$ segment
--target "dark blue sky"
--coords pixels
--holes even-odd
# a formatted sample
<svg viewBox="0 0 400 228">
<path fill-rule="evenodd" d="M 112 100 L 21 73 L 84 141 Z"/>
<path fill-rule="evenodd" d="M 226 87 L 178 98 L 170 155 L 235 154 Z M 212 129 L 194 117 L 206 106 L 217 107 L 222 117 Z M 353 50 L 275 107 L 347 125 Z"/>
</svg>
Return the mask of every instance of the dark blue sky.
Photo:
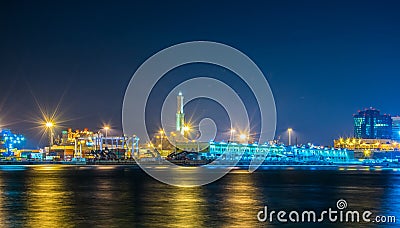
<svg viewBox="0 0 400 228">
<path fill-rule="evenodd" d="M 39 115 L 32 93 L 36 96 L 39 102 L 50 109 L 55 107 L 60 97 L 64 94 L 61 106 L 64 119 L 72 119 L 66 125 L 76 128 L 100 129 L 102 122 L 111 122 L 114 129 L 121 129 L 121 109 L 124 92 L 133 73 L 146 59 L 158 51 L 171 45 L 191 40 L 207 40 L 221 42 L 237 48 L 252 58 L 265 74 L 273 91 L 276 100 L 278 120 L 277 135 L 283 135 L 288 127 L 293 127 L 300 142 L 312 142 L 330 145 L 335 137 L 352 135 L 352 114 L 361 108 L 373 106 L 385 113 L 400 114 L 400 108 L 398 99 L 400 78 L 400 3 L 396 1 L 265 1 L 237 4 L 230 1 L 221 2 L 207 1 L 162 2 L 158 1 L 123 2 L 107 1 L 0 1 L 0 122 L 26 135 L 37 145 L 38 136 L 29 120 Z"/>
</svg>

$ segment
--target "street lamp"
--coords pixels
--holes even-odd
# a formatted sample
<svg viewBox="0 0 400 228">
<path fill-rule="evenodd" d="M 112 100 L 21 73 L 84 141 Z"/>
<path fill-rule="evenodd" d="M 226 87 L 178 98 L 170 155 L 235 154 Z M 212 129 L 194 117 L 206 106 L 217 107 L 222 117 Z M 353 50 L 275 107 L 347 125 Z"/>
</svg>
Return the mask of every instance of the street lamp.
<svg viewBox="0 0 400 228">
<path fill-rule="evenodd" d="M 161 129 L 159 132 L 160 134 L 160 146 L 161 154 L 163 149 L 162 143 L 163 145 L 163 138 L 164 130 Z"/>
<path fill-rule="evenodd" d="M 49 153 L 51 152 L 52 140 L 52 128 L 54 127 L 54 123 L 50 121 L 49 121 L 45 123 L 45 127 L 48 129 L 49 133 Z"/>
<path fill-rule="evenodd" d="M 183 128 L 184 137 L 187 137 L 188 132 L 190 132 L 191 128 L 189 127 L 191 126 L 185 125 Z"/>
<path fill-rule="evenodd" d="M 291 144 L 291 134 L 293 130 L 292 128 L 288 128 L 288 143 L 289 147 Z"/>
<path fill-rule="evenodd" d="M 235 134 L 236 130 L 235 129 L 231 129 L 230 131 L 231 135 L 231 140 L 234 141 L 235 141 Z"/>
<path fill-rule="evenodd" d="M 108 138 L 108 130 L 110 130 L 110 127 L 107 125 L 106 124 L 103 128 L 105 131 L 105 147 L 108 147 L 107 143 L 108 144 L 107 136 Z M 101 144 L 103 143 L 102 141 Z"/>
<path fill-rule="evenodd" d="M 104 126 L 103 128 L 105 131 L 105 135 L 107 139 L 108 131 L 110 128 L 109 126 Z"/>
<path fill-rule="evenodd" d="M 47 128 L 50 128 L 54 126 L 55 125 L 51 122 L 48 122 L 45 124 Z"/>
</svg>

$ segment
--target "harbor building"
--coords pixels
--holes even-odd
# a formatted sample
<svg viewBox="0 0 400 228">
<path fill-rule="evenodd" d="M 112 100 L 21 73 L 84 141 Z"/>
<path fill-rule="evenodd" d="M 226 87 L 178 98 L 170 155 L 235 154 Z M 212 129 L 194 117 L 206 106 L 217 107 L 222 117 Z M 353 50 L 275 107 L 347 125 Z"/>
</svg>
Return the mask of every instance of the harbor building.
<svg viewBox="0 0 400 228">
<path fill-rule="evenodd" d="M 334 147 L 337 148 L 344 148 L 352 150 L 368 150 L 385 151 L 398 150 L 400 146 L 400 144 L 390 139 L 370 139 L 344 138 L 341 138 L 334 140 Z"/>
<path fill-rule="evenodd" d="M 315 146 L 311 144 L 299 146 L 286 146 L 282 144 L 246 144 L 218 142 L 210 142 L 209 151 L 202 154 L 205 158 L 213 160 L 222 155 L 222 160 L 229 160 L 238 159 L 242 153 L 241 161 L 248 162 L 254 159 L 259 160 L 264 159 L 266 153 L 266 155 L 264 162 L 276 161 L 309 162 L 327 162 L 338 163 L 351 161 L 354 157 L 353 151 L 345 149 L 338 149 L 319 146 Z"/>
<path fill-rule="evenodd" d="M 271 143 L 259 144 L 244 144 L 232 142 L 215 142 L 211 141 L 206 144 L 203 142 L 201 143 L 191 142 L 184 144 L 179 144 L 180 147 L 187 148 L 187 150 L 181 151 L 177 151 L 174 155 L 177 157 L 184 153 L 188 155 L 182 159 L 193 159 L 214 160 L 218 158 L 220 161 L 229 163 L 230 161 L 239 160 L 240 163 L 247 164 L 254 159 L 266 163 L 276 162 L 282 164 L 283 162 L 290 163 L 302 163 L 313 162 L 317 164 L 324 163 L 344 163 L 352 161 L 354 159 L 354 155 L 353 151 L 346 149 L 331 148 L 320 146 L 315 146 L 311 144 L 299 146 L 286 146 L 282 144 Z M 195 148 L 201 147 L 205 149 L 199 151 Z"/>
<path fill-rule="evenodd" d="M 392 117 L 392 140 L 394 140 L 398 142 L 400 142 L 400 116 L 394 116 L 396 117 Z"/>
<path fill-rule="evenodd" d="M 71 128 L 63 131 L 60 139 L 55 140 L 55 144 L 51 146 L 51 151 L 48 151 L 48 147 L 46 148 L 47 152 L 46 158 L 53 160 L 70 160 L 73 158 L 95 158 L 98 153 L 108 152 L 112 152 L 116 159 L 131 157 L 131 155 L 128 151 L 128 144 L 132 142 L 132 137 L 118 136 L 105 136 L 99 132 L 95 133 L 91 131 L 86 128 L 83 130 L 78 130 L 80 129 L 73 130 Z"/>
<path fill-rule="evenodd" d="M 377 157 L 383 157 L 379 154 L 397 153 L 400 149 L 400 144 L 396 141 L 389 139 L 371 139 L 343 138 L 338 139 L 334 140 L 334 147 L 338 149 L 343 149 L 354 150 L 355 158 L 362 159 Z"/>
<path fill-rule="evenodd" d="M 357 112 L 359 113 L 353 115 L 354 125 L 354 138 L 340 138 L 334 140 L 334 148 L 339 149 L 344 149 L 353 150 L 355 158 L 360 159 L 368 159 L 376 157 L 382 157 L 382 154 L 393 153 L 399 151 L 400 127 L 400 117 L 391 117 L 391 115 L 385 114 L 382 115 L 379 110 L 372 108 L 362 110 Z"/>
<path fill-rule="evenodd" d="M 373 108 L 369 108 L 359 112 L 353 115 L 354 123 L 354 137 L 361 139 L 392 139 L 392 119 L 390 115 L 385 114 L 381 115 L 379 110 Z"/>
</svg>

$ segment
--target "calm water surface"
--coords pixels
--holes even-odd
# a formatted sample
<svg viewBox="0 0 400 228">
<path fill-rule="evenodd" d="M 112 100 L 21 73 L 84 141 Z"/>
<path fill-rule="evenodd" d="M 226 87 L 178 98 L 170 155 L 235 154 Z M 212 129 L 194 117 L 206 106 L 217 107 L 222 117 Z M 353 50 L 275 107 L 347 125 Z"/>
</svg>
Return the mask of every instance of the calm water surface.
<svg viewBox="0 0 400 228">
<path fill-rule="evenodd" d="M 305 210 L 323 211 L 330 207 L 336 209 L 336 200 L 345 198 L 351 210 L 371 210 L 376 215 L 395 215 L 400 221 L 400 175 L 395 172 L 379 172 L 283 170 L 265 170 L 250 174 L 242 170 L 234 171 L 217 182 L 202 187 L 190 188 L 179 188 L 163 184 L 151 178 L 136 167 L 122 166 L 56 166 L 0 166 L 0 227 L 275 227 L 283 224 L 275 223 L 270 224 L 258 222 L 256 215 L 266 204 L 270 210 L 300 211 Z M 322 226 L 372 227 L 377 224 L 329 224 Z M 310 224 L 285 224 L 293 227 L 302 226 L 310 228 Z M 379 227 L 396 227 L 398 224 L 380 224 Z M 315 228 L 321 225 L 316 223 Z"/>
</svg>

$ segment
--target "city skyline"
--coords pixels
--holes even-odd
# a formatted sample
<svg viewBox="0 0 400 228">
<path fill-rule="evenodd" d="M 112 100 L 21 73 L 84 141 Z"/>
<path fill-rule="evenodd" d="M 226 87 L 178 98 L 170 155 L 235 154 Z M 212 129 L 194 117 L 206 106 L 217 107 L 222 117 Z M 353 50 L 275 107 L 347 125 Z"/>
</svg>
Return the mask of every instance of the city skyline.
<svg viewBox="0 0 400 228">
<path fill-rule="evenodd" d="M 400 72 L 398 60 L 400 34 L 396 27 L 400 19 L 396 10 L 399 3 L 388 1 L 386 5 L 365 1 L 362 6 L 354 2 L 321 3 L 317 1 L 305 1 L 301 3 L 270 2 L 255 6 L 248 6 L 244 9 L 231 3 L 227 9 L 223 3 L 214 3 L 214 7 L 200 6 L 194 4 L 180 5 L 179 11 L 175 5 L 137 5 L 132 2 L 130 6 L 82 3 L 78 6 L 62 2 L 52 5 L 41 3 L 1 3 L 1 27 L 4 34 L 0 39 L 0 76 L 2 80 L 0 87 L 0 124 L 26 135 L 28 139 L 36 141 L 38 137 L 29 120 L 40 115 L 35 99 L 51 113 L 61 100 L 60 108 L 66 127 L 100 129 L 104 123 L 111 123 L 113 129 L 121 129 L 121 107 L 125 89 L 133 73 L 146 58 L 167 46 L 189 40 L 206 40 L 221 41 L 241 50 L 252 58 L 260 67 L 270 84 L 276 101 L 278 120 L 277 137 L 286 138 L 286 129 L 292 128 L 301 142 L 313 142 L 324 145 L 332 145 L 333 139 L 354 133 L 351 115 L 357 110 L 372 106 L 394 115 L 399 115 L 396 91 Z M 231 73 L 218 67 L 189 66 L 170 73 L 170 78 L 179 75 L 188 77 L 200 73 L 225 78 L 230 77 Z M 193 113 L 203 102 L 189 104 L 185 113 Z M 240 94 L 250 99 L 248 91 L 241 90 L 240 81 L 233 81 Z M 169 19 L 162 21 L 147 16 L 149 12 Z M 161 95 L 165 89 L 177 82 L 173 81 L 158 90 Z M 223 122 L 223 115 L 213 114 Z M 202 17 L 202 12 L 207 12 L 208 17 Z M 312 10 L 312 6 L 318 6 L 318 11 Z M 256 112 L 250 107 L 249 113 Z M 187 29 L 192 25 L 197 29 Z M 156 97 L 154 107 L 158 106 Z"/>
<path fill-rule="evenodd" d="M 251 227 L 288 225 L 297 227 L 324 226 L 346 227 L 371 226 L 393 227 L 400 222 L 400 105 L 398 97 L 400 85 L 400 0 L 340 0 L 194 1 L 45 1 L 0 1 L 0 222 L 1 226 L 25 227 Z"/>
</svg>

